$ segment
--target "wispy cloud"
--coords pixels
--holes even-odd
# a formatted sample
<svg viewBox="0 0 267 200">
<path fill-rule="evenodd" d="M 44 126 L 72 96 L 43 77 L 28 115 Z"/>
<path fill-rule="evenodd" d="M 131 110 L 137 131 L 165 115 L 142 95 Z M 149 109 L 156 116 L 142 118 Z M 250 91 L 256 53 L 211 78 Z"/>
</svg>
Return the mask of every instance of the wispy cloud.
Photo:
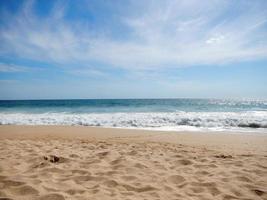
<svg viewBox="0 0 267 200">
<path fill-rule="evenodd" d="M 34 14 L 32 4 L 28 2 L 18 14 L 6 16 L 7 24 L 1 28 L 0 39 L 1 44 L 0 51 L 1 55 L 13 55 L 34 60 L 63 64 L 71 64 L 78 63 L 84 67 L 92 62 L 98 62 L 111 67 L 118 67 L 133 70 L 173 67 L 179 67 L 208 64 L 207 65 L 263 59 L 267 57 L 267 30 L 266 26 L 267 14 L 267 7 L 265 1 L 237 1 L 240 8 L 236 7 L 235 1 L 209 1 L 205 0 L 200 2 L 195 0 L 177 1 L 139 1 L 143 8 L 141 13 L 136 16 L 125 13 L 119 17 L 120 22 L 128 31 L 126 39 L 117 39 L 104 31 L 91 29 L 85 24 L 70 22 L 64 18 L 67 5 L 57 4 L 48 17 L 39 17 Z"/>
<path fill-rule="evenodd" d="M 90 67 L 91 68 L 84 67 L 86 68 L 82 68 L 72 69 L 68 70 L 67 72 L 74 75 L 89 77 L 96 77 L 94 78 L 103 77 L 107 77 L 108 74 L 104 72 Z"/>
<path fill-rule="evenodd" d="M 1 63 L 0 64 L 0 74 L 1 72 L 4 73 L 11 73 L 24 72 L 35 71 L 39 69 L 37 68 L 32 68 L 24 66 L 11 64 Z"/>
</svg>

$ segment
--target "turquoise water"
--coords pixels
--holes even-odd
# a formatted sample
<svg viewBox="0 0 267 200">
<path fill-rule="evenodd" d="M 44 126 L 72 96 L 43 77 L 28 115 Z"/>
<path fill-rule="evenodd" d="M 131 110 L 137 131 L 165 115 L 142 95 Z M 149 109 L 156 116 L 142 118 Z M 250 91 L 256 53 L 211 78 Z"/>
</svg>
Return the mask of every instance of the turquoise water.
<svg viewBox="0 0 267 200">
<path fill-rule="evenodd" d="M 96 126 L 110 127 L 131 128 L 139 128 L 165 130 L 222 130 L 230 130 L 247 131 L 256 129 L 265 132 L 267 128 L 267 101 L 237 100 L 199 99 L 101 99 L 93 99 L 89 100 L 26 100 L 0 101 L 0 124 L 17 124 L 40 125 L 73 125 Z"/>
</svg>

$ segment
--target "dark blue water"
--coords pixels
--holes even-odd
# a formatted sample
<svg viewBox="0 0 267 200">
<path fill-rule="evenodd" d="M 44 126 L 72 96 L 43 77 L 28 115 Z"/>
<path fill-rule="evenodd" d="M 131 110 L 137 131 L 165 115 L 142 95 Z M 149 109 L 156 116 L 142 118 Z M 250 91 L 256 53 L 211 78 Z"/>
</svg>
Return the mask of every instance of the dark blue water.
<svg viewBox="0 0 267 200">
<path fill-rule="evenodd" d="M 174 112 L 178 111 L 195 112 L 203 112 L 201 111 L 210 112 L 225 112 L 230 111 L 234 112 L 245 111 L 267 111 L 267 101 L 229 100 L 203 99 L 85 99 L 83 100 L 20 100 L 4 101 L 0 101 L 0 112 L 28 112 L 32 113 L 55 112 L 85 113 L 90 113 L 97 112 L 95 113 L 108 112 Z"/>
</svg>

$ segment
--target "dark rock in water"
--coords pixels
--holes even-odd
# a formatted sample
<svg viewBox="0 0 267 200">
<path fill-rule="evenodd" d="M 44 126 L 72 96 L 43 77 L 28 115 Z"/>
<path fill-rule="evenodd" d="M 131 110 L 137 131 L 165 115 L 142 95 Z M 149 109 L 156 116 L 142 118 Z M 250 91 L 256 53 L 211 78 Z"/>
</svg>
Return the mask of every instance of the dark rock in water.
<svg viewBox="0 0 267 200">
<path fill-rule="evenodd" d="M 261 125 L 256 123 L 251 123 L 247 124 L 240 124 L 237 126 L 245 128 L 247 127 L 248 128 L 261 128 Z"/>
<path fill-rule="evenodd" d="M 260 128 L 261 126 L 260 125 L 255 123 L 251 123 L 250 125 L 249 123 L 249 127 L 254 128 Z"/>
<path fill-rule="evenodd" d="M 53 155 L 49 155 L 51 156 L 44 156 L 44 160 L 47 160 L 52 163 L 56 163 L 60 161 L 60 157 Z"/>
</svg>

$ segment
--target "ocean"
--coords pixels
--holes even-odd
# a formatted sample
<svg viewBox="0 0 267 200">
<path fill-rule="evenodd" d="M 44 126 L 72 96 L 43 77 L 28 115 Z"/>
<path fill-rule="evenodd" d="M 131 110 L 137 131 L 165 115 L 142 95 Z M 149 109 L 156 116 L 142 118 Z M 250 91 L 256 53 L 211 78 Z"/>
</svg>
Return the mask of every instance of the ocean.
<svg viewBox="0 0 267 200">
<path fill-rule="evenodd" d="M 245 132 L 254 132 L 267 133 L 267 101 L 259 100 L 234 100 L 212 99 L 85 99 L 81 100 L 0 100 L 0 125 L 75 125 L 105 127 L 124 128 L 175 131 L 222 131 Z"/>
</svg>

